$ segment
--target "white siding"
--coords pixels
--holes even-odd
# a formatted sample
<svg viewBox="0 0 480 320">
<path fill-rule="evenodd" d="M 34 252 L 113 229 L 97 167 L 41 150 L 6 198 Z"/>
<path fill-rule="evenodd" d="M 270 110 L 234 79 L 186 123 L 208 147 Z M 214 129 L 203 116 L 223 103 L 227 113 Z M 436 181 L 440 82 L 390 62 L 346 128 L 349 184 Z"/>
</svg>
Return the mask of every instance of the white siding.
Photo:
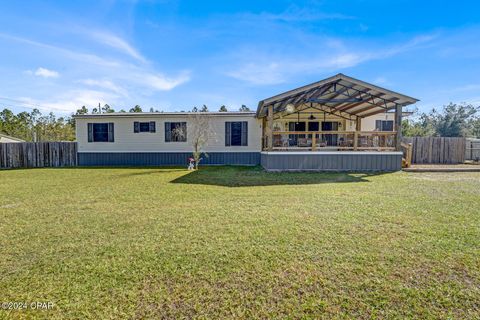
<svg viewBox="0 0 480 320">
<path fill-rule="evenodd" d="M 133 116 L 110 116 L 106 115 L 94 117 L 84 117 L 76 118 L 76 136 L 79 152 L 192 152 L 190 123 L 188 115 L 156 115 L 140 114 Z M 239 115 L 227 115 L 210 115 L 212 128 L 215 133 L 215 137 L 210 140 L 204 151 L 208 152 L 261 152 L 261 121 L 256 119 L 253 114 Z M 225 121 L 248 121 L 248 146 L 225 146 Z M 114 122 L 114 142 L 88 142 L 88 123 L 106 123 L 109 122 Z M 165 142 L 164 131 L 164 122 L 187 122 L 187 142 Z M 133 133 L 133 127 L 135 121 L 145 122 L 150 121 L 156 121 L 156 133 Z"/>
<path fill-rule="evenodd" d="M 361 131 L 375 131 L 376 127 L 376 120 L 393 120 L 395 125 L 395 114 L 393 113 L 382 113 L 380 114 L 375 115 L 365 118 L 364 117 L 361 121 Z M 346 126 L 346 130 L 349 131 L 355 131 L 355 127 L 356 127 L 355 121 L 345 121 L 347 122 Z"/>
<path fill-rule="evenodd" d="M 393 128 L 395 128 L 395 114 L 393 113 L 382 113 L 370 117 L 364 118 L 362 120 L 361 127 L 362 131 L 375 131 L 376 127 L 376 120 L 392 120 L 394 124 Z"/>
<path fill-rule="evenodd" d="M 4 136 L 0 136 L 0 143 L 17 143 L 24 142 L 24 141 L 17 139 L 12 139 L 8 137 Z"/>
</svg>

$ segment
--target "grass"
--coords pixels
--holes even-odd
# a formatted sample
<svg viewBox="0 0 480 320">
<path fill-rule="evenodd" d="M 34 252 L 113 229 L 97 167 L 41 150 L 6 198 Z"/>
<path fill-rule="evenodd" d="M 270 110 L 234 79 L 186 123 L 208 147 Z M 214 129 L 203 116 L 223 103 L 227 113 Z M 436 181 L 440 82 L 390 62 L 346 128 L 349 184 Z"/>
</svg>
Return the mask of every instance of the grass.
<svg viewBox="0 0 480 320">
<path fill-rule="evenodd" d="M 49 301 L 55 303 L 52 310 L 32 310 L 0 311 L 0 317 L 23 318 L 157 319 L 162 318 L 379 318 L 480 319 L 480 173 L 407 173 L 373 174 L 267 173 L 257 168 L 211 167 L 195 172 L 172 168 L 122 169 L 43 169 L 0 171 L 0 301 Z"/>
</svg>

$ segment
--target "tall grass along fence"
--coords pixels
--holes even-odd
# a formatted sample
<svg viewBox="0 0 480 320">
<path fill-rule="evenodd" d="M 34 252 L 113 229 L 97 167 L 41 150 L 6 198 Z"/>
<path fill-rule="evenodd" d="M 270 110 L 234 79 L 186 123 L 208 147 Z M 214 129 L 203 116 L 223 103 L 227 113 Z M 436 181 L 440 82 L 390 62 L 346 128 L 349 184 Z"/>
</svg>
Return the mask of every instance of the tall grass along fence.
<svg viewBox="0 0 480 320">
<path fill-rule="evenodd" d="M 38 142 L 34 143 L 26 142 L 24 143 L 0 143 L 0 168 L 26 168 L 49 167 L 71 167 L 77 165 L 77 142 Z"/>
<path fill-rule="evenodd" d="M 408 143 L 412 143 L 412 163 L 421 164 L 456 164 L 465 162 L 466 146 L 466 138 L 444 137 L 404 137 L 403 142 Z"/>
<path fill-rule="evenodd" d="M 466 142 L 466 152 L 465 156 L 467 160 L 469 160 L 480 161 L 480 139 L 467 139 Z"/>
</svg>

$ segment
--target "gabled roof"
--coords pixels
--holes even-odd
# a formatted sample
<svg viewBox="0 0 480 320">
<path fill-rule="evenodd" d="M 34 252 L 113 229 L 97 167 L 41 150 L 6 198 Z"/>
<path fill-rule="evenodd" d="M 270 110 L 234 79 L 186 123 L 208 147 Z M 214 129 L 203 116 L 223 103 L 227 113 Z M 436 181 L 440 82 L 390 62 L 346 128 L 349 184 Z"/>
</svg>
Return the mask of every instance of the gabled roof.
<svg viewBox="0 0 480 320">
<path fill-rule="evenodd" d="M 20 142 L 24 142 L 26 141 L 19 138 L 14 137 L 6 135 L 7 134 L 0 133 L 0 141 L 1 139 L 1 138 L 5 138 L 13 141 Z"/>
<path fill-rule="evenodd" d="M 326 110 L 345 116 L 365 117 L 395 109 L 397 105 L 406 106 L 415 103 L 420 100 L 356 79 L 340 73 L 339 74 L 317 82 L 288 91 L 260 101 L 257 110 L 257 117 L 265 117 L 267 106 L 274 106 L 274 112 L 281 112 L 286 110 L 288 105 L 292 105 L 296 107 L 303 104 L 309 104 L 313 107 Z"/>
</svg>

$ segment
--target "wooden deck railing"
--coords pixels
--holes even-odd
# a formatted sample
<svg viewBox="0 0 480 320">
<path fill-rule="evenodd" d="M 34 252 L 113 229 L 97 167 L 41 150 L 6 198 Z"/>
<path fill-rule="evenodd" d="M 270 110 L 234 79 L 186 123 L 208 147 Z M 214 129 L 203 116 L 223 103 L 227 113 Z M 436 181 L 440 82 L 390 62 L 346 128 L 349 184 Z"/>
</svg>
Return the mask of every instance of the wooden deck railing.
<svg viewBox="0 0 480 320">
<path fill-rule="evenodd" d="M 380 151 L 395 150 L 395 138 L 396 132 L 388 131 L 389 132 L 381 131 L 273 131 L 273 150 L 313 150 L 376 150 Z"/>
</svg>

